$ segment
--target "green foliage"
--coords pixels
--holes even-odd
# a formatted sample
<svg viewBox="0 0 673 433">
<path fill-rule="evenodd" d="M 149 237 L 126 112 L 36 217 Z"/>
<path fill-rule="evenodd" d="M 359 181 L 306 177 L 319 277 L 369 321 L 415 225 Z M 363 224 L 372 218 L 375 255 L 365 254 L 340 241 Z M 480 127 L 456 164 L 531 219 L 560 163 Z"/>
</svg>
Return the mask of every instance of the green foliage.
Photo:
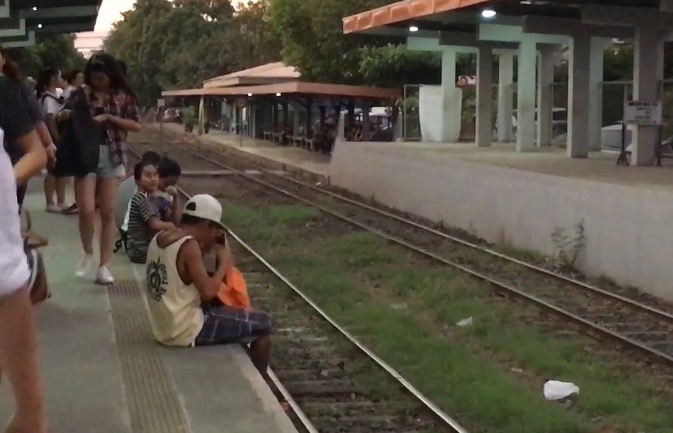
<svg viewBox="0 0 673 433">
<path fill-rule="evenodd" d="M 167 0 L 138 0 L 133 10 L 126 13 L 123 21 L 117 23 L 106 42 L 106 50 L 127 63 L 131 81 L 142 103 L 151 104 L 159 97 L 162 89 L 198 86 L 205 79 L 280 59 L 280 48 L 278 40 L 268 24 L 268 0 L 262 0 L 235 11 L 228 0 L 177 0 L 171 3 Z"/>
<path fill-rule="evenodd" d="M 183 123 L 186 125 L 190 125 L 193 126 L 197 124 L 198 120 L 198 115 L 197 111 L 195 107 L 187 107 L 181 110 L 182 114 Z"/>
<path fill-rule="evenodd" d="M 386 38 L 357 35 L 344 35 L 342 28 L 343 17 L 391 3 L 387 0 L 275 0 L 270 4 L 271 22 L 283 45 L 282 50 L 284 62 L 297 66 L 305 80 L 339 83 L 360 83 L 362 79 L 360 72 L 360 66 L 362 55 L 361 47 L 372 47 L 381 46 L 394 40 Z"/>
<path fill-rule="evenodd" d="M 439 84 L 441 80 L 441 56 L 439 52 L 415 51 L 407 49 L 405 45 L 388 45 L 381 47 L 372 47 L 362 48 L 360 52 L 361 59 L 359 68 L 359 72 L 365 84 L 382 87 L 401 87 L 405 84 Z"/>
<path fill-rule="evenodd" d="M 78 51 L 74 48 L 74 35 L 51 35 L 47 36 L 38 36 L 34 46 L 9 50 L 9 55 L 18 63 L 23 76 L 37 78 L 40 71 L 48 67 L 55 67 L 60 69 L 64 72 L 74 69 L 82 69 L 85 64 L 85 60 Z"/>
</svg>

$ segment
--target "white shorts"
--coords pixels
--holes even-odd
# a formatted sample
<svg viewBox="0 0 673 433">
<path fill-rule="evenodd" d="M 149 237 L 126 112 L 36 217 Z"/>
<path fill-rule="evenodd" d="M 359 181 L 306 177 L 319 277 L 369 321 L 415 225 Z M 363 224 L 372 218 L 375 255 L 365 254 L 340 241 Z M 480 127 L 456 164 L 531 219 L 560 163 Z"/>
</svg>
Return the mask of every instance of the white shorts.
<svg viewBox="0 0 673 433">
<path fill-rule="evenodd" d="M 0 208 L 0 264 L 0 298 L 25 287 L 29 281 L 31 276 L 23 246 L 23 241 L 21 233 L 21 224 L 18 207 L 16 185 L 12 164 L 4 148 L 0 145 L 0 203 L 4 203 Z"/>
</svg>

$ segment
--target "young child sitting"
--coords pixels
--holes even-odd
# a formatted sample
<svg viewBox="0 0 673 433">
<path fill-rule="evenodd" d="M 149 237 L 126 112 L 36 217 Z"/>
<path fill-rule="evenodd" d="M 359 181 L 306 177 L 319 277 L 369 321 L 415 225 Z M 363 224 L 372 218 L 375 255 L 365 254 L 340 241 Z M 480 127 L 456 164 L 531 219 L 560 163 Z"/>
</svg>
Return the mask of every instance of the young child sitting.
<svg viewBox="0 0 673 433">
<path fill-rule="evenodd" d="M 178 222 L 182 205 L 178 200 L 179 194 L 176 186 L 179 180 L 181 173 L 181 168 L 177 162 L 168 158 L 161 158 L 157 153 L 150 151 L 142 155 L 141 162 L 153 165 L 157 168 L 159 179 L 159 190 L 155 195 L 157 198 L 157 205 L 162 221 L 169 221 Z M 120 238 L 115 245 L 115 253 L 123 247 L 128 251 L 128 228 L 130 215 L 131 199 L 138 189 L 135 177 L 131 176 L 123 181 L 120 185 L 117 198 L 119 210 L 123 211 L 118 213 L 116 217 L 120 234 Z"/>
<path fill-rule="evenodd" d="M 136 192 L 131 199 L 127 235 L 127 254 L 132 263 L 145 264 L 148 246 L 153 238 L 159 231 L 176 228 L 172 222 L 162 220 L 156 195 L 159 190 L 159 179 L 157 167 L 152 163 L 140 161 L 134 168 L 134 176 L 137 186 Z"/>
</svg>

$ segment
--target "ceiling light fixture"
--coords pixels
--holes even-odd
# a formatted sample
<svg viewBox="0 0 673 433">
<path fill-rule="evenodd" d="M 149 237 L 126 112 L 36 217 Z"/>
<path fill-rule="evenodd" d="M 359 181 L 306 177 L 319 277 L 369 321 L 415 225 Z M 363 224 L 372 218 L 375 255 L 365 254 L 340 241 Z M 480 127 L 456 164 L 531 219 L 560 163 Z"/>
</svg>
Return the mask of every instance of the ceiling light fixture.
<svg viewBox="0 0 673 433">
<path fill-rule="evenodd" d="M 495 17 L 497 13 L 492 9 L 484 9 L 481 14 L 483 18 L 491 18 Z"/>
<path fill-rule="evenodd" d="M 412 32 L 418 32 L 419 28 L 416 26 L 415 25 L 411 25 L 409 28 L 409 31 Z"/>
<path fill-rule="evenodd" d="M 37 27 L 40 29 L 44 28 L 43 27 L 43 24 L 39 23 Z"/>
<path fill-rule="evenodd" d="M 276 96 L 279 97 L 281 96 L 281 93 L 276 93 Z"/>
</svg>

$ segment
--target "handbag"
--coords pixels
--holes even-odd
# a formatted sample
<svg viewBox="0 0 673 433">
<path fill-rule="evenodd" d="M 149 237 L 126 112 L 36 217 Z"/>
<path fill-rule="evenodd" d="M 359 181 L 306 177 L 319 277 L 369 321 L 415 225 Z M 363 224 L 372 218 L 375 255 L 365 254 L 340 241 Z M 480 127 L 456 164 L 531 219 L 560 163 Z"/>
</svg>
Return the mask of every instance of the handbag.
<svg viewBox="0 0 673 433">
<path fill-rule="evenodd" d="M 30 273 L 30 278 L 27 285 L 30 289 L 30 299 L 33 305 L 39 303 L 51 297 L 42 255 L 38 250 L 41 247 L 45 246 L 47 243 L 46 239 L 36 239 L 40 236 L 31 236 L 31 222 L 30 215 L 25 210 L 26 220 L 26 227 L 23 231 L 24 245 L 24 252 L 26 256 Z"/>
</svg>

